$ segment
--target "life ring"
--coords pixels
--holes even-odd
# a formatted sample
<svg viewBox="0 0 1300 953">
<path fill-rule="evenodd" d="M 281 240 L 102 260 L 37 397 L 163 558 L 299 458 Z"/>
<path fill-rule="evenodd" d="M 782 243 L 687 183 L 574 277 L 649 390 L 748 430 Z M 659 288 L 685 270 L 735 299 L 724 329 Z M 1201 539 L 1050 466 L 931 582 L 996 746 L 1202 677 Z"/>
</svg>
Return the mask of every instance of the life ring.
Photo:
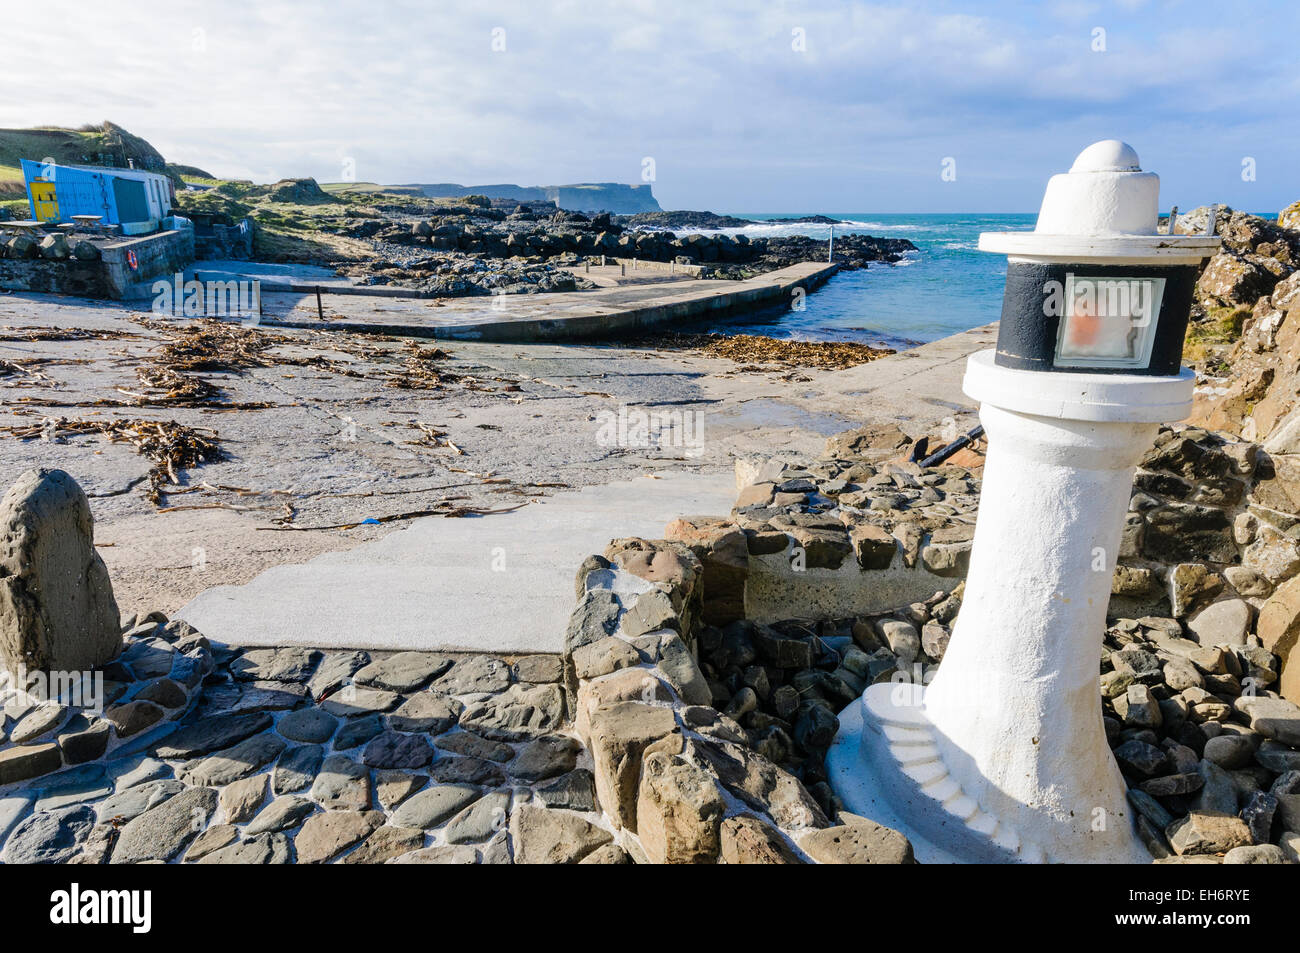
<svg viewBox="0 0 1300 953">
<path fill-rule="evenodd" d="M 134 250 L 128 250 L 127 257 L 127 262 L 132 270 L 138 270 L 138 258 Z"/>
</svg>

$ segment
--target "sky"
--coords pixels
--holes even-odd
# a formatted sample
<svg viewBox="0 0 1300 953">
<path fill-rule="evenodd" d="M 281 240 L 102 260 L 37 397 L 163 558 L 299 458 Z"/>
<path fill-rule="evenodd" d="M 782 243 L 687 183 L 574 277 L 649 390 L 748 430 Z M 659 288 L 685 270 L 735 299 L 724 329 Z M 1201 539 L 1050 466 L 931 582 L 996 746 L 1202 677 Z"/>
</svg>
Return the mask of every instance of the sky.
<svg viewBox="0 0 1300 953">
<path fill-rule="evenodd" d="M 1300 198 L 1300 63 L 1293 53 L 1300 3 L 1151 1 L 1004 3 L 721 0 L 625 0 L 621 2 L 451 0 L 278 2 L 135 0 L 131 4 L 76 1 L 66 5 L 7 4 L 2 23 L 6 55 L 0 62 L 0 126 L 79 125 L 110 119 L 153 143 L 170 161 L 199 166 L 221 177 L 266 181 L 309 175 L 321 181 L 504 183 L 649 182 L 662 207 L 735 212 L 1034 212 L 1048 175 L 1067 170 L 1075 154 L 1097 138 L 1124 138 L 1162 179 L 1161 207 L 1216 203 L 1270 214 Z"/>
</svg>

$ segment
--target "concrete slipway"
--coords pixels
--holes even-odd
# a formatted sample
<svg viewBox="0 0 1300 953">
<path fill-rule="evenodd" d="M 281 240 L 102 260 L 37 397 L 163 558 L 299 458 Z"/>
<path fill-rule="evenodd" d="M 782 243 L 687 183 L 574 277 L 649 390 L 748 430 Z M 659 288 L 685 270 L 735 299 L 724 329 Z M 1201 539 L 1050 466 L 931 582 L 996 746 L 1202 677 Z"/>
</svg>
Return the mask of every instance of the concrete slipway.
<svg viewBox="0 0 1300 953">
<path fill-rule="evenodd" d="M 601 339 L 717 317 L 736 311 L 789 304 L 796 288 L 811 292 L 839 270 L 835 263 L 803 262 L 742 281 L 677 277 L 642 262 L 639 268 L 608 266 L 594 271 L 625 275 L 629 282 L 611 281 L 594 290 L 538 295 L 509 295 L 430 300 L 406 289 L 383 286 L 356 286 L 341 278 L 319 276 L 291 266 L 202 262 L 195 265 L 191 275 L 201 281 L 260 280 L 263 306 L 260 324 L 271 327 L 322 329 L 455 340 L 525 343 Z M 318 309 L 317 288 L 328 302 Z"/>
<path fill-rule="evenodd" d="M 735 497 L 734 477 L 725 472 L 697 473 L 661 470 L 657 479 L 643 477 L 589 486 L 577 492 L 561 493 L 510 513 L 479 518 L 415 520 L 408 528 L 343 552 L 327 553 L 304 563 L 281 565 L 264 572 L 244 586 L 218 586 L 203 591 L 177 614 L 214 640 L 241 645 L 302 645 L 344 648 L 456 650 L 514 653 L 559 651 L 574 600 L 573 576 L 582 559 L 621 536 L 661 537 L 666 522 L 683 515 L 729 513 Z M 993 343 L 993 326 L 973 330 L 883 359 L 840 371 L 818 373 L 819 403 L 828 411 L 854 411 L 862 419 L 908 419 L 914 431 L 953 413 L 970 413 L 973 407 L 959 390 L 966 356 Z M 735 446 L 732 453 L 773 454 L 785 447 L 752 445 Z"/>
</svg>

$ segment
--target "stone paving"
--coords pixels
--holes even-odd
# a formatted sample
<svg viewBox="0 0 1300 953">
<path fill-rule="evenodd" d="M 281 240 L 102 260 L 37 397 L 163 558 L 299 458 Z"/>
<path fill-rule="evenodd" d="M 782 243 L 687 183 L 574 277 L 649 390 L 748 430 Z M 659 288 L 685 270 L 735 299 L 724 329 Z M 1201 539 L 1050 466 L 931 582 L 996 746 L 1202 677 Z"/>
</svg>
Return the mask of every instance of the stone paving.
<svg viewBox="0 0 1300 953">
<path fill-rule="evenodd" d="M 594 782 L 585 753 L 566 725 L 559 656 L 539 655 L 509 659 L 413 652 L 378 655 L 293 648 L 233 650 L 213 645 L 182 622 L 167 623 L 159 616 L 130 626 L 121 658 L 103 669 L 108 702 L 101 716 L 60 705 L 9 703 L 0 762 L 0 835 L 4 862 L 365 863 L 506 863 L 533 858 L 576 862 L 613 840 L 595 811 Z M 622 852 L 606 849 L 600 862 L 622 862 Z"/>
</svg>

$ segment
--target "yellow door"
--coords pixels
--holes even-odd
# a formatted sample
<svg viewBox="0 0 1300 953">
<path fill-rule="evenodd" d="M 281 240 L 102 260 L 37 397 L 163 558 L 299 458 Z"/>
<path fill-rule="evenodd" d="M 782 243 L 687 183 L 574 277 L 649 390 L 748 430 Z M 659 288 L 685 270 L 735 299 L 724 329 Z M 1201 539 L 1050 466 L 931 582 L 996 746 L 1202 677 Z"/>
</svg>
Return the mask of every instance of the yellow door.
<svg viewBox="0 0 1300 953">
<path fill-rule="evenodd" d="M 55 183 L 36 180 L 31 183 L 31 194 L 35 210 L 36 219 L 42 222 L 59 221 L 59 210 L 55 187 Z"/>
</svg>

